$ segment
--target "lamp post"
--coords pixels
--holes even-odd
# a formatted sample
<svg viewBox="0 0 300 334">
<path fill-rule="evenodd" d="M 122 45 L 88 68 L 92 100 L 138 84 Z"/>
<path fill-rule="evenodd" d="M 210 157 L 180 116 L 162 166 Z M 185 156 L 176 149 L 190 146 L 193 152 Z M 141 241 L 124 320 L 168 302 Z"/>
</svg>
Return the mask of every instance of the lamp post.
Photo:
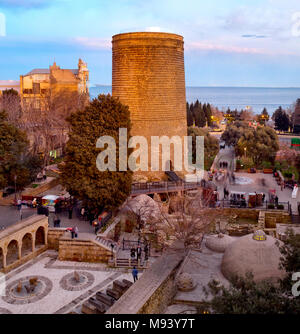
<svg viewBox="0 0 300 334">
<path fill-rule="evenodd" d="M 114 256 L 113 258 L 113 254 L 114 244 L 111 243 L 111 249 L 112 251 L 111 258 L 113 261 Z"/>
<path fill-rule="evenodd" d="M 245 159 L 247 155 L 246 154 L 247 150 L 246 146 L 244 149 L 245 157 Z"/>
<path fill-rule="evenodd" d="M 16 185 L 17 175 L 14 175 L 14 179 L 15 191 L 15 203 L 16 201 Z"/>
</svg>

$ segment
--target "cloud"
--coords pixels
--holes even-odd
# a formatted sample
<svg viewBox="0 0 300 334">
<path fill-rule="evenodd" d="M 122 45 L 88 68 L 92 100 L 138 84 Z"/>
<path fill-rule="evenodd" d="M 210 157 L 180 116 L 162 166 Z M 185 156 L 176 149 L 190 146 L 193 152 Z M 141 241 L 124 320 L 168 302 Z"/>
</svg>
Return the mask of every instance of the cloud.
<svg viewBox="0 0 300 334">
<path fill-rule="evenodd" d="M 268 36 L 264 35 L 247 34 L 243 35 L 240 37 L 247 38 L 268 38 Z"/>
<path fill-rule="evenodd" d="M 99 38 L 81 37 L 76 37 L 75 39 L 74 37 L 74 42 L 79 44 L 89 49 L 111 49 L 111 40 L 109 39 Z"/>
<path fill-rule="evenodd" d="M 271 49 L 266 49 L 251 47 L 236 46 L 234 45 L 215 44 L 210 42 L 205 41 L 203 42 L 186 42 L 185 45 L 185 50 L 198 51 L 196 50 L 203 51 L 220 52 L 236 54 L 261 55 L 274 55 L 274 51 L 270 50 Z M 296 55 L 298 54 L 292 52 L 286 51 L 279 51 L 281 52 L 276 52 L 276 55 Z"/>
<path fill-rule="evenodd" d="M 26 9 L 31 9 L 38 8 L 47 7 L 51 5 L 57 1 L 55 0 L 0 0 L 0 8 L 12 8 L 17 9 L 15 8 Z"/>
</svg>

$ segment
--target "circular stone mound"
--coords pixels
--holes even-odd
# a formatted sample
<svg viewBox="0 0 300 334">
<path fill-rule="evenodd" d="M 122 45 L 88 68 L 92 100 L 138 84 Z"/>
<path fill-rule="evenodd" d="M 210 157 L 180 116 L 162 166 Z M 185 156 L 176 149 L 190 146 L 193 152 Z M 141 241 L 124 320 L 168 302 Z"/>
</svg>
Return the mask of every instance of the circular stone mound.
<svg viewBox="0 0 300 334">
<path fill-rule="evenodd" d="M 261 232 L 256 232 L 239 238 L 229 245 L 225 251 L 222 261 L 221 268 L 223 275 L 230 280 L 233 275 L 245 276 L 247 272 L 252 272 L 254 281 L 269 280 L 275 283 L 285 275 L 284 271 L 279 270 L 279 266 L 281 254 L 277 245 L 278 240 L 268 235 L 265 240 L 260 240 L 258 241 L 253 237 L 262 236 Z"/>
<path fill-rule="evenodd" d="M 86 289 L 94 283 L 94 277 L 91 273 L 84 271 L 76 271 L 76 275 L 75 272 L 70 273 L 62 277 L 62 278 L 59 283 L 61 288 L 68 291 L 78 291 Z"/>
<path fill-rule="evenodd" d="M 178 278 L 177 281 L 177 287 L 179 291 L 191 291 L 195 289 L 196 285 L 191 275 L 187 273 L 181 273 Z"/>
<path fill-rule="evenodd" d="M 221 234 L 217 234 L 219 235 L 214 235 L 207 237 L 205 244 L 207 248 L 208 248 L 213 251 L 217 252 L 224 253 L 226 249 L 235 239 L 227 235 Z"/>
<path fill-rule="evenodd" d="M 29 276 L 21 278 L 14 281 L 7 285 L 6 290 L 6 295 L 1 298 L 6 302 L 12 304 L 24 304 L 33 303 L 45 297 L 52 289 L 52 282 L 47 278 L 43 276 Z M 37 283 L 33 292 L 27 292 L 25 286 L 29 286 L 29 280 L 33 278 L 37 278 Z M 19 284 L 22 286 L 20 290 L 18 288 Z"/>
</svg>

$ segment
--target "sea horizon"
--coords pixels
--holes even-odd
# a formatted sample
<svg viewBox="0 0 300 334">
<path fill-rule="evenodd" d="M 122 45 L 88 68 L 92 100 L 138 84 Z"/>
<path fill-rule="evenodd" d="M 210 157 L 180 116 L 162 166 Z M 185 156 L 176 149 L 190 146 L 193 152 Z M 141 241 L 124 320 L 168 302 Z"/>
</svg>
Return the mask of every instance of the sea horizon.
<svg viewBox="0 0 300 334">
<path fill-rule="evenodd" d="M 186 86 L 186 101 L 189 103 L 194 103 L 197 99 L 202 103 L 209 103 L 222 111 L 226 111 L 229 107 L 232 110 L 239 110 L 246 109 L 246 107 L 251 107 L 254 113 L 259 114 L 265 107 L 271 116 L 279 106 L 286 110 L 292 108 L 294 104 L 300 96 L 300 87 L 253 87 L 223 86 Z M 91 98 L 95 98 L 100 94 L 105 94 L 112 93 L 112 85 L 104 85 L 96 84 L 90 86 L 90 92 Z"/>
</svg>

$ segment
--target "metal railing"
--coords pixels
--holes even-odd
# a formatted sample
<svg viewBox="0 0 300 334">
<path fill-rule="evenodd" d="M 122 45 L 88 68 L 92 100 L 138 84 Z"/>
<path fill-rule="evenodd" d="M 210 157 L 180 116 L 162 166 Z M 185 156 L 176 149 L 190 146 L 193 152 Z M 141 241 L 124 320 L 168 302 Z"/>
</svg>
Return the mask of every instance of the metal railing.
<svg viewBox="0 0 300 334">
<path fill-rule="evenodd" d="M 179 182 L 171 181 L 150 182 L 144 183 L 133 183 L 132 186 L 131 193 L 134 194 L 146 193 L 157 192 L 165 192 L 172 191 L 185 190 L 189 190 L 196 189 L 200 187 L 210 188 L 210 183 L 206 181 L 201 180 L 201 181 L 194 182 L 178 181 Z"/>
<path fill-rule="evenodd" d="M 290 213 L 291 207 L 290 203 L 288 202 L 278 202 L 277 204 L 273 202 L 267 201 L 266 201 L 259 203 L 254 203 L 250 201 L 236 200 L 220 200 L 222 201 L 212 202 L 210 206 L 212 207 L 231 208 L 245 208 L 249 209 L 249 208 L 265 210 L 281 210 Z"/>
</svg>

